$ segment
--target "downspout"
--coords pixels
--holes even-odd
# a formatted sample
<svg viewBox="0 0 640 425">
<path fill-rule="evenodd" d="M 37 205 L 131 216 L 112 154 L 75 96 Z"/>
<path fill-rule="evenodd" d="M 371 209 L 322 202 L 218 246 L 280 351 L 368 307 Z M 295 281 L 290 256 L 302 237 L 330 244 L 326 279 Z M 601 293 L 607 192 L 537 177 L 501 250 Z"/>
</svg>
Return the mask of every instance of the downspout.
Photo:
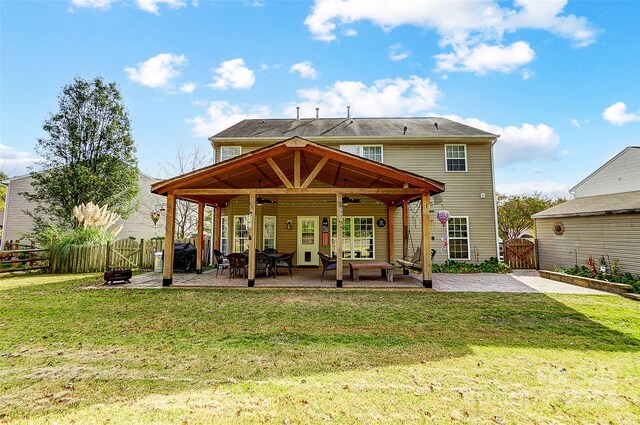
<svg viewBox="0 0 640 425">
<path fill-rule="evenodd" d="M 497 202 L 495 181 L 494 158 L 493 152 L 493 148 L 495 144 L 498 140 L 499 134 L 491 143 L 490 156 L 491 154 L 491 162 L 493 199 L 494 216 L 495 228 L 496 258 L 500 259 L 499 250 L 499 233 L 498 229 L 497 206 Z"/>
</svg>

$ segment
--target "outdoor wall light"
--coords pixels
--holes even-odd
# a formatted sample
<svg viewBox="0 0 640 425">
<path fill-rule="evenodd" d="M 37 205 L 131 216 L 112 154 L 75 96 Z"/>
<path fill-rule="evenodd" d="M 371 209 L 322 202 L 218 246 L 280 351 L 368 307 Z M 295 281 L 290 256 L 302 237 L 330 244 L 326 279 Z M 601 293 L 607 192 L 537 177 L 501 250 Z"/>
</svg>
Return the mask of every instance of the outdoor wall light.
<svg viewBox="0 0 640 425">
<path fill-rule="evenodd" d="M 293 221 L 289 220 L 287 222 L 287 230 L 291 230 L 292 226 L 292 222 Z"/>
</svg>

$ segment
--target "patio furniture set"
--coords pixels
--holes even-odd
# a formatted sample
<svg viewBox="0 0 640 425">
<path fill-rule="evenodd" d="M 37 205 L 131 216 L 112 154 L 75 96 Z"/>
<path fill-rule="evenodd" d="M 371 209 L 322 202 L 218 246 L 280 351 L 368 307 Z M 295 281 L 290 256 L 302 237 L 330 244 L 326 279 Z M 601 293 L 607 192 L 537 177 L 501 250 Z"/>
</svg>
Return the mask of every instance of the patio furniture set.
<svg viewBox="0 0 640 425">
<path fill-rule="evenodd" d="M 267 249 L 263 251 L 256 250 L 255 259 L 256 263 L 255 265 L 256 275 L 261 274 L 268 278 L 270 276 L 275 278 L 278 273 L 278 269 L 284 268 L 288 269 L 289 275 L 293 277 L 293 258 L 296 252 L 286 254 L 282 254 L 274 249 Z M 225 269 L 227 269 L 229 278 L 233 276 L 242 276 L 243 278 L 248 275 L 248 252 L 238 253 L 231 253 L 226 256 L 218 250 L 213 250 L 217 264 L 216 276 L 223 274 Z"/>
</svg>

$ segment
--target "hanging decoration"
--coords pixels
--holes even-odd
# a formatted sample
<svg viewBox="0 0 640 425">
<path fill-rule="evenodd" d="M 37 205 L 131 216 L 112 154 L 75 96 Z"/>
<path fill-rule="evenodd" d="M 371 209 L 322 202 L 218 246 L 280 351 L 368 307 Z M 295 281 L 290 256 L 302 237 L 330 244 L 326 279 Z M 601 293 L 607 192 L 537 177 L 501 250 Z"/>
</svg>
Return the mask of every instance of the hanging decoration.
<svg viewBox="0 0 640 425">
<path fill-rule="evenodd" d="M 155 225 L 156 225 L 161 216 L 159 212 L 158 213 L 155 209 L 150 213 L 150 217 L 154 224 Z"/>
<path fill-rule="evenodd" d="M 328 246 L 329 244 L 329 224 L 328 219 L 327 217 L 323 217 L 322 222 L 322 245 L 324 246 Z"/>
<path fill-rule="evenodd" d="M 448 232 L 446 226 L 448 220 L 450 216 L 450 213 L 446 210 L 440 210 L 436 215 L 436 216 L 438 220 L 442 225 L 444 229 L 444 233 L 441 239 L 443 241 L 443 245 L 440 249 L 440 253 L 444 253 L 448 245 Z"/>
</svg>

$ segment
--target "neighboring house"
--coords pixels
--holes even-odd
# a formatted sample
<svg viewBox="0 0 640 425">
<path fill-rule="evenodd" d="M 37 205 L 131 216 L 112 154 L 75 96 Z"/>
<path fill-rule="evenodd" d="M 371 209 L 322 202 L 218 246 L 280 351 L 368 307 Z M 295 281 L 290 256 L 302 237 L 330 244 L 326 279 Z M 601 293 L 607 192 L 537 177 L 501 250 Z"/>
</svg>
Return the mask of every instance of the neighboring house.
<svg viewBox="0 0 640 425">
<path fill-rule="evenodd" d="M 151 194 L 149 190 L 150 186 L 158 180 L 139 172 L 139 180 L 140 190 L 135 200 L 137 207 L 126 220 L 121 220 L 117 225 L 123 224 L 123 228 L 117 238 L 122 239 L 130 237 L 138 239 L 148 239 L 156 236 L 164 236 L 164 231 L 165 212 L 161 211 L 161 217 L 155 227 L 150 217 L 150 212 L 155 209 L 159 211 L 164 209 L 166 201 L 164 197 Z M 31 185 L 32 179 L 31 175 L 22 175 L 2 181 L 7 187 L 6 199 L 3 223 L 4 224 L 0 246 L 4 247 L 6 241 L 22 239 L 33 231 L 33 222 L 30 216 L 24 213 L 35 208 L 34 204 L 26 199 L 21 193 L 34 193 Z"/>
<path fill-rule="evenodd" d="M 492 147 L 499 136 L 440 117 L 426 118 L 372 118 L 252 119 L 244 120 L 210 137 L 216 164 L 293 137 L 301 138 L 444 183 L 447 190 L 431 197 L 431 223 L 432 247 L 437 251 L 433 261 L 440 264 L 447 260 L 481 262 L 498 254 Z M 317 250 L 332 255 L 335 242 L 335 197 L 328 195 L 311 196 L 300 194 L 267 196 L 272 203 L 265 203 L 259 208 L 256 245 L 259 249 L 274 248 L 281 252 L 298 252 L 297 265 L 319 265 Z M 360 200 L 345 207 L 345 236 L 343 255 L 344 259 L 386 261 L 401 258 L 403 253 L 403 205 L 394 205 L 364 196 L 349 195 Z M 243 251 L 247 246 L 247 231 L 245 224 L 248 201 L 247 195 L 233 198 L 222 210 L 221 233 L 221 250 L 225 253 Z M 407 251 L 410 256 L 421 244 L 420 201 L 408 205 L 408 226 Z M 325 237 L 316 250 L 304 247 L 305 239 L 316 237 L 325 217 L 329 224 L 331 237 Z M 329 185 L 336 188 L 351 187 L 355 182 L 344 180 L 350 167 L 345 167 L 343 176 L 339 168 Z M 276 176 L 275 182 L 260 169 L 255 178 L 263 181 L 251 183 L 251 187 L 283 186 Z M 446 229 L 435 217 L 439 210 L 449 210 L 450 218 Z M 314 163 L 303 163 L 303 177 L 314 170 Z M 386 226 L 392 226 L 393 242 L 389 244 Z M 281 171 L 293 177 L 293 168 Z M 442 239 L 446 234 L 449 240 L 446 248 Z M 305 258 L 304 252 L 312 252 Z"/>
<path fill-rule="evenodd" d="M 540 269 L 553 270 L 555 266 L 571 268 L 576 265 L 586 265 L 587 258 L 591 257 L 598 263 L 603 255 L 608 262 L 615 258 L 619 260 L 618 266 L 620 271 L 640 274 L 640 147 L 628 147 L 621 152 L 570 190 L 576 198 L 533 215 L 538 241 L 539 263 Z"/>
</svg>

